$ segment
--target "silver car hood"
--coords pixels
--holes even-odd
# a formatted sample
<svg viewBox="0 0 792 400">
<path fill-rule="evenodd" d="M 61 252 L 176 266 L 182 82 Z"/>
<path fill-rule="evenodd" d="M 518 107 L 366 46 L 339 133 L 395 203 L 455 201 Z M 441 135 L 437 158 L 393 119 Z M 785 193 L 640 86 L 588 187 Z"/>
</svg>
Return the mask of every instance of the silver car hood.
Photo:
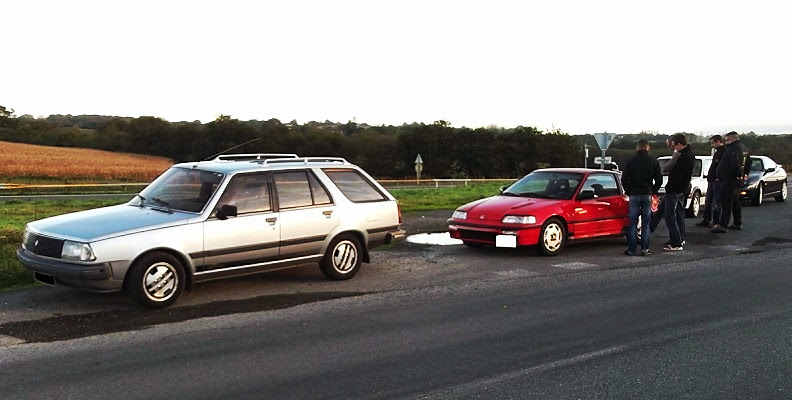
<svg viewBox="0 0 792 400">
<path fill-rule="evenodd" d="M 126 204 L 113 206 L 66 214 L 48 218 L 29 223 L 28 226 L 34 231 L 43 235 L 84 242 L 91 242 L 132 233 L 185 224 L 198 215 L 175 211 L 171 213 L 151 209 L 150 207 L 139 207 Z"/>
</svg>

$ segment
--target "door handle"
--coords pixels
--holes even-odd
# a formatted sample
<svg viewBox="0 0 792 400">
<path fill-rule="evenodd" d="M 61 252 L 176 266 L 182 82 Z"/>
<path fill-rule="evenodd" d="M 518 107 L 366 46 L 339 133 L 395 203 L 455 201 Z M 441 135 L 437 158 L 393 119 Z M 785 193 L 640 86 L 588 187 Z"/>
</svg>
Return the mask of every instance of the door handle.
<svg viewBox="0 0 792 400">
<path fill-rule="evenodd" d="M 323 214 L 326 216 L 324 217 L 330 218 L 333 212 L 332 210 L 325 210 L 327 211 L 323 211 Z"/>
<path fill-rule="evenodd" d="M 267 218 L 266 220 L 270 225 L 274 225 L 276 223 L 277 219 L 278 218 L 271 217 L 273 218 Z"/>
</svg>

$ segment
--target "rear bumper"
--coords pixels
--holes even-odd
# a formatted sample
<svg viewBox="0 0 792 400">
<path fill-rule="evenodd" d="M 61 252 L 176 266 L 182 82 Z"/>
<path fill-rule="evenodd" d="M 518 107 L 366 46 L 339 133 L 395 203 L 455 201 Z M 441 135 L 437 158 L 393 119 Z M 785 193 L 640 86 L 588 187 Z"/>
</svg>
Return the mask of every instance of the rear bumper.
<svg viewBox="0 0 792 400">
<path fill-rule="evenodd" d="M 52 277 L 51 281 L 61 285 L 99 292 L 106 292 L 121 291 L 124 282 L 112 279 L 112 270 L 109 263 L 98 263 L 94 264 L 72 263 L 37 255 L 29 252 L 22 247 L 18 247 L 16 254 L 17 258 L 23 266 L 34 272 L 37 279 L 46 283 L 51 283 L 47 277 Z"/>
</svg>

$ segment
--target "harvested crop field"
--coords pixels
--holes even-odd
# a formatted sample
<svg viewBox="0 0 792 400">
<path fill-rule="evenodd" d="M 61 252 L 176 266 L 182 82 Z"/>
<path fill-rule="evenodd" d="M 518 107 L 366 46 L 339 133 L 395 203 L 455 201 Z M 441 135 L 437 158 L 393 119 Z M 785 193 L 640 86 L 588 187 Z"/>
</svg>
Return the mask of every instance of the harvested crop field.
<svg viewBox="0 0 792 400">
<path fill-rule="evenodd" d="M 13 182 L 25 182 L 42 179 L 71 180 L 100 182 L 113 181 L 127 181 L 148 182 L 157 176 L 172 165 L 171 160 L 166 158 L 88 149 L 44 146 L 0 141 L 0 181 Z"/>
</svg>

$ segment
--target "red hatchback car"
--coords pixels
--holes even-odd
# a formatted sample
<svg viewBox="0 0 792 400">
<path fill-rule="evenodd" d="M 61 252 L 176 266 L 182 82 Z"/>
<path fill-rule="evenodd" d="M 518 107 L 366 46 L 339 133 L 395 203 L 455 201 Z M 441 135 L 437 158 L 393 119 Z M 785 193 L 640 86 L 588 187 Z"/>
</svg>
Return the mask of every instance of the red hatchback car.
<svg viewBox="0 0 792 400">
<path fill-rule="evenodd" d="M 564 168 L 535 170 L 502 191 L 499 195 L 475 201 L 459 207 L 448 221 L 450 235 L 473 247 L 492 246 L 500 247 L 537 246 L 540 254 L 552 256 L 558 254 L 568 240 L 574 240 L 625 235 L 629 224 L 628 209 L 628 198 L 624 193 L 621 185 L 619 172 L 603 170 Z"/>
</svg>

